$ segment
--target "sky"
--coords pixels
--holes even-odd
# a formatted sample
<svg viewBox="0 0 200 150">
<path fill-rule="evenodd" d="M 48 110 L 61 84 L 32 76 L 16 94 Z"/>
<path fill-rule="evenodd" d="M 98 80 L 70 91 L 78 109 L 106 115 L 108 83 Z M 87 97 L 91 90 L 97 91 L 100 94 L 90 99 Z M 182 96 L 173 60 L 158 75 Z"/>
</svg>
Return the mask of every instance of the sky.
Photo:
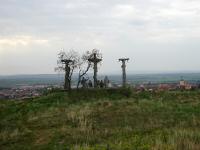
<svg viewBox="0 0 200 150">
<path fill-rule="evenodd" d="M 81 54 L 87 50 L 98 49 L 103 53 L 103 61 L 99 73 L 105 74 L 112 73 L 121 73 L 121 65 L 117 58 L 126 57 L 131 58 L 127 65 L 127 73 L 150 72 L 200 72 L 200 1 L 198 0 L 0 0 L 0 75 L 25 74 L 44 74 L 55 73 L 54 69 L 57 64 L 57 55 L 63 48 L 66 52 L 73 49 Z"/>
</svg>

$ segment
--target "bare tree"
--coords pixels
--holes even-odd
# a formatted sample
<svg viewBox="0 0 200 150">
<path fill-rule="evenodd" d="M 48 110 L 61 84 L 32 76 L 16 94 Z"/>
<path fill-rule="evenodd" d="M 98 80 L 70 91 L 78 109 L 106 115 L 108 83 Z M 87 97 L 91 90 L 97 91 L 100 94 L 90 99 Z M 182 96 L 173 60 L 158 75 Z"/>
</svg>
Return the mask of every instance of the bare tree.
<svg viewBox="0 0 200 150">
<path fill-rule="evenodd" d="M 66 53 L 63 51 L 61 51 L 58 55 L 58 62 L 57 60 L 58 67 L 55 68 L 56 71 L 63 71 L 65 72 L 65 76 L 64 89 L 67 90 L 71 90 L 71 78 L 75 68 L 77 68 L 79 64 L 80 60 L 79 56 L 77 52 L 73 50 L 71 50 Z"/>
<path fill-rule="evenodd" d="M 86 74 L 87 76 L 87 73 L 89 70 L 91 66 L 91 63 L 87 60 L 89 59 L 91 54 L 90 53 L 88 50 L 86 53 L 82 55 L 81 60 L 78 66 L 79 71 L 78 72 L 78 77 L 77 88 L 78 90 L 82 77 L 84 77 Z"/>
<path fill-rule="evenodd" d="M 86 76 L 88 71 L 89 71 L 89 69 L 93 67 L 94 69 L 94 64 L 90 61 L 88 60 L 93 59 L 94 55 L 95 54 L 98 58 L 102 58 L 102 55 L 99 50 L 95 49 L 91 50 L 93 51 L 88 51 L 83 54 L 81 58 L 81 60 L 78 66 L 79 71 L 78 72 L 78 77 L 77 88 L 78 90 L 82 77 Z"/>
</svg>

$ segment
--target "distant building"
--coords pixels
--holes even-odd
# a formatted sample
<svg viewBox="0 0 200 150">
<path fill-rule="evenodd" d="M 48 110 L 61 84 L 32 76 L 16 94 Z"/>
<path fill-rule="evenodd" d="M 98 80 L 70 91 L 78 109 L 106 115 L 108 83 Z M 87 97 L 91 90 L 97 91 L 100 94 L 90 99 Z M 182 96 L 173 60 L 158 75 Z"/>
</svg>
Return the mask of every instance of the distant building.
<svg viewBox="0 0 200 150">
<path fill-rule="evenodd" d="M 181 89 L 183 88 L 184 89 L 186 85 L 186 81 L 184 80 L 180 80 L 179 85 Z"/>
<path fill-rule="evenodd" d="M 182 90 L 191 90 L 192 89 L 192 85 L 184 80 L 185 79 L 181 79 L 179 83 L 179 88 Z"/>
<path fill-rule="evenodd" d="M 160 84 L 158 87 L 159 90 L 164 91 L 170 90 L 170 85 L 168 84 Z"/>
</svg>

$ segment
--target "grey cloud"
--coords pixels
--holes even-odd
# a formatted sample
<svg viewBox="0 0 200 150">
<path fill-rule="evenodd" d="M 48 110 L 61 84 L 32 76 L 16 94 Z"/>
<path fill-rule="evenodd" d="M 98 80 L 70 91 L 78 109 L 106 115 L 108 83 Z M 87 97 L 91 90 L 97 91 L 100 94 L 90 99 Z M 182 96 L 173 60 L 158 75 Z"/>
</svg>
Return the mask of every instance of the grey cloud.
<svg viewBox="0 0 200 150">
<path fill-rule="evenodd" d="M 93 48 L 101 48 L 104 55 L 104 61 L 101 72 L 108 72 L 114 70 L 120 70 L 119 64 L 115 61 L 118 57 L 127 56 L 135 60 L 128 65 L 132 66 L 131 70 L 163 70 L 167 69 L 178 70 L 198 70 L 197 65 L 200 65 L 200 62 L 196 61 L 196 56 L 200 54 L 198 50 L 200 47 L 197 41 L 199 41 L 200 29 L 200 2 L 197 0 L 190 1 L 186 0 L 55 0 L 2 0 L 0 3 L 0 42 L 0 57 L 0 74 L 19 73 L 28 68 L 32 67 L 39 73 L 52 73 L 56 60 L 56 55 L 60 48 L 68 49 L 73 48 L 81 52 L 85 50 L 89 50 Z M 38 67 L 44 57 L 48 65 L 45 69 Z M 30 43 L 26 45 L 22 45 L 19 41 L 21 37 L 30 37 L 30 39 L 24 38 L 25 42 Z M 45 44 L 34 42 L 39 39 L 49 41 Z M 191 63 L 185 62 L 186 56 L 190 56 Z M 23 65 L 28 59 L 33 61 L 29 64 Z M 17 62 L 16 56 L 21 57 L 20 62 Z M 10 62 L 5 59 L 11 57 L 13 62 Z M 11 66 L 10 69 L 1 69 L 6 66 Z M 185 57 L 180 57 L 179 53 L 183 53 Z M 18 44 L 8 44 L 15 43 L 18 37 Z M 29 69 L 28 73 L 32 72 Z M 14 61 L 15 65 L 12 64 Z"/>
</svg>

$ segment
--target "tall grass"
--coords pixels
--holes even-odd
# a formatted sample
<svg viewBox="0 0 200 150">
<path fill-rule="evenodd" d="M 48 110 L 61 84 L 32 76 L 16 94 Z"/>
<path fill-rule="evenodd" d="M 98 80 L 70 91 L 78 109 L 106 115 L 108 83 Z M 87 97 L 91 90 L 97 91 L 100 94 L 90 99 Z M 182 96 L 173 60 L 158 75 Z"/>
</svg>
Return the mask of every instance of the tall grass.
<svg viewBox="0 0 200 150">
<path fill-rule="evenodd" d="M 155 150 L 166 150 L 170 149 L 174 150 L 178 149 L 182 150 L 195 149 L 200 149 L 200 95 L 199 91 L 183 92 L 165 92 L 153 93 L 147 92 L 141 93 L 137 93 L 129 89 L 113 89 L 109 90 L 98 90 L 72 91 L 71 93 L 61 92 L 51 93 L 43 97 L 35 99 L 14 101 L 0 101 L 0 149 L 45 149 L 96 150 L 128 150 L 137 149 L 146 150 L 150 149 Z"/>
</svg>

